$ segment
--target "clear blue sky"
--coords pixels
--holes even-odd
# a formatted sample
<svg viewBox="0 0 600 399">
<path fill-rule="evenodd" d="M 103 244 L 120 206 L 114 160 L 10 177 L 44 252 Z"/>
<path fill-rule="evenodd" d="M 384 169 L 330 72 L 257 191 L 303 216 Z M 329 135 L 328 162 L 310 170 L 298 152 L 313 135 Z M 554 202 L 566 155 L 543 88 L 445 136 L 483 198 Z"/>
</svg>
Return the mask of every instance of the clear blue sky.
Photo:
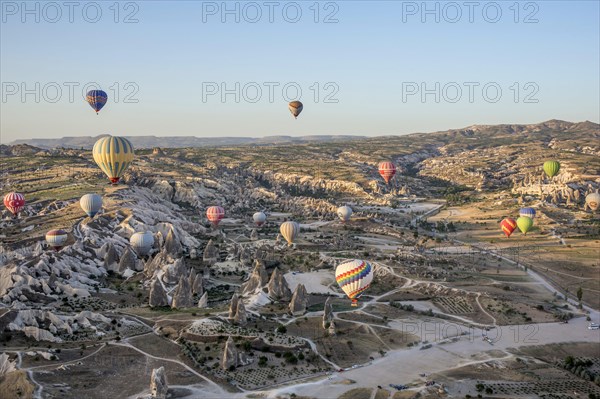
<svg viewBox="0 0 600 399">
<path fill-rule="evenodd" d="M 445 2 L 428 2 L 430 10 L 438 4 L 440 21 L 436 23 L 434 14 L 422 15 L 421 2 L 365 1 L 320 2 L 319 23 L 315 23 L 314 1 L 298 2 L 303 13 L 297 24 L 286 21 L 295 18 L 295 6 L 279 1 L 274 7 L 273 22 L 269 22 L 269 8 L 260 0 L 262 16 L 255 24 L 248 21 L 256 17 L 256 9 L 238 1 L 240 23 L 235 23 L 235 15 L 226 15 L 226 23 L 221 22 L 222 2 L 178 1 L 138 1 L 137 8 L 121 3 L 117 24 L 112 1 L 100 2 L 102 15 L 97 23 L 85 21 L 82 9 L 88 2 L 78 3 L 69 22 L 69 9 L 62 6 L 60 18 L 55 10 L 38 3 L 40 23 L 35 22 L 36 14 L 22 14 L 21 2 L 2 1 L 0 72 L 3 88 L 1 108 L 1 143 L 7 143 L 19 138 L 30 138 L 109 134 L 120 135 L 147 135 L 244 136 L 338 134 L 383 135 L 442 130 L 475 124 L 532 123 L 552 119 L 598 122 L 600 105 L 599 1 L 554 1 L 520 2 L 516 24 L 514 1 L 498 2 L 502 15 L 495 24 L 497 10 L 487 2 L 479 2 L 470 21 L 469 10 L 460 0 L 462 16 L 453 24 L 457 11 Z M 232 93 L 223 103 L 219 94 L 203 98 L 203 85 L 225 83 L 231 89 L 254 81 L 262 87 L 262 96 L 253 104 L 256 93 L 251 87 L 237 104 Z M 95 81 L 112 97 L 98 117 L 82 99 L 82 85 Z M 281 87 L 293 81 L 301 87 L 305 110 L 296 121 L 289 113 Z M 435 91 L 435 83 L 440 82 L 440 103 L 430 93 L 423 102 L 419 93 L 410 96 L 405 90 L 419 88 L 422 82 Z M 485 100 L 481 87 L 492 81 L 503 90 L 498 103 Z M 21 98 L 22 85 L 35 92 L 35 82 L 40 84 L 40 103 L 36 103 L 34 93 Z M 76 82 L 75 99 L 71 103 L 65 82 Z M 266 82 L 277 82 L 273 102 L 269 101 Z M 336 103 L 325 103 L 323 96 L 337 88 Z M 57 96 L 51 82 L 62 86 L 62 94 L 55 103 L 49 101 Z M 122 23 L 126 16 L 134 11 L 138 23 Z M 132 96 L 138 103 L 122 101 L 137 86 L 140 90 Z M 457 99 L 454 85 L 443 86 L 454 81 L 462 88 L 462 97 Z M 317 81 L 322 97 L 315 103 L 313 86 Z M 465 82 L 475 82 L 472 103 Z M 95 19 L 95 9 L 88 5 L 86 19 Z M 326 16 L 333 13 L 337 23 L 322 23 Z M 493 85 L 487 92 L 490 101 L 496 94 Z M 516 104 L 515 97 L 516 81 L 520 87 Z M 113 96 L 118 85 L 119 103 Z M 538 22 L 524 23 L 528 16 Z M 36 2 L 27 4 L 33 10 Z"/>
</svg>

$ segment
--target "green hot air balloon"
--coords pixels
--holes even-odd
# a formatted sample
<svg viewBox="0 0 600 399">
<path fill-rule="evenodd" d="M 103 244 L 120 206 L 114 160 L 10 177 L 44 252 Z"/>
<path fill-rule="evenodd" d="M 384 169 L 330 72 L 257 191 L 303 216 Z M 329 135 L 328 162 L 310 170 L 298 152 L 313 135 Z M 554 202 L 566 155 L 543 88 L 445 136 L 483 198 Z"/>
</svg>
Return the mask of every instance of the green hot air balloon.
<svg viewBox="0 0 600 399">
<path fill-rule="evenodd" d="M 558 174 L 558 173 L 560 169 L 560 163 L 557 161 L 545 161 L 543 165 L 544 172 L 545 172 L 547 176 L 551 178 Z"/>
<path fill-rule="evenodd" d="M 520 231 L 525 235 L 526 235 L 528 231 L 532 228 L 534 223 L 532 219 L 530 217 L 522 216 L 517 219 L 517 225 Z"/>
</svg>

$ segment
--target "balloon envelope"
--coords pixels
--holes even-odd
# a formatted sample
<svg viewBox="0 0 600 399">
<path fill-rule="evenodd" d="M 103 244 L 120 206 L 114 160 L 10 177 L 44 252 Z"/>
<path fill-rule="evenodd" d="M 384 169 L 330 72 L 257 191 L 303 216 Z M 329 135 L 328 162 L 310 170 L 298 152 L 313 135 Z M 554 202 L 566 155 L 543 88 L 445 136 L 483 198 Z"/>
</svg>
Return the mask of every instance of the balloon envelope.
<svg viewBox="0 0 600 399">
<path fill-rule="evenodd" d="M 510 237 L 510 236 L 516 228 L 517 227 L 517 223 L 514 219 L 510 218 L 505 218 L 501 223 L 501 228 L 506 237 Z"/>
<path fill-rule="evenodd" d="M 299 101 L 293 101 L 288 104 L 288 107 L 290 111 L 295 118 L 297 118 L 302 111 L 303 109 L 303 104 Z"/>
<path fill-rule="evenodd" d="M 14 215 L 18 214 L 24 207 L 25 203 L 25 199 L 24 195 L 16 192 L 12 192 L 5 195 L 4 200 L 4 204 L 7 209 Z"/>
<path fill-rule="evenodd" d="M 116 184 L 134 159 L 134 150 L 132 144 L 126 138 L 120 137 L 107 136 L 99 139 L 95 144 L 93 148 L 93 156 L 94 160 L 100 168 L 109 178 L 112 183 Z"/>
<path fill-rule="evenodd" d="M 207 217 L 210 222 L 216 227 L 219 223 L 224 217 L 225 213 L 224 208 L 223 208 L 219 206 L 212 206 L 207 209 L 206 214 Z"/>
<path fill-rule="evenodd" d="M 97 194 L 86 194 L 80 198 L 80 205 L 84 212 L 92 219 L 99 211 L 102 207 L 102 197 Z"/>
<path fill-rule="evenodd" d="M 536 213 L 535 209 L 530 207 L 525 207 L 527 208 L 521 208 L 519 212 L 519 215 L 529 217 L 529 218 L 534 219 L 536 215 Z"/>
<path fill-rule="evenodd" d="M 86 100 L 89 104 L 97 113 L 103 108 L 106 103 L 108 99 L 106 92 L 99 90 L 89 90 L 86 95 Z"/>
<path fill-rule="evenodd" d="M 281 235 L 285 238 L 289 246 L 291 246 L 298 235 L 300 231 L 300 227 L 298 223 L 291 221 L 287 221 L 282 223 L 280 227 L 280 231 Z"/>
<path fill-rule="evenodd" d="M 522 216 L 518 218 L 516 222 L 519 229 L 523 234 L 526 234 L 533 226 L 533 219 L 530 218 L 525 216 Z"/>
<path fill-rule="evenodd" d="M 58 251 L 62 248 L 66 242 L 68 238 L 68 234 L 65 230 L 59 229 L 49 230 L 45 237 L 47 244 Z"/>
<path fill-rule="evenodd" d="M 591 210 L 595 211 L 599 209 L 600 207 L 600 194 L 598 193 L 591 193 L 586 196 L 586 203 L 590 208 Z"/>
<path fill-rule="evenodd" d="M 152 233 L 148 231 L 143 232 L 137 232 L 132 235 L 130 239 L 130 244 L 135 251 L 139 256 L 144 256 L 148 254 L 152 248 L 154 244 L 154 237 Z"/>
<path fill-rule="evenodd" d="M 266 221 L 266 215 L 262 212 L 256 212 L 255 214 L 254 212 L 253 219 L 254 223 L 258 226 L 262 226 Z"/>
<path fill-rule="evenodd" d="M 338 265 L 335 271 L 335 277 L 337 282 L 340 287 L 352 301 L 352 305 L 356 306 L 357 299 L 368 289 L 373 278 L 373 268 L 370 263 L 363 260 L 355 260 Z"/>
<path fill-rule="evenodd" d="M 385 181 L 385 182 L 389 184 L 390 179 L 396 174 L 396 169 L 395 165 L 391 162 L 381 162 L 378 167 L 379 172 Z"/>
<path fill-rule="evenodd" d="M 353 212 L 353 211 L 350 207 L 346 206 L 342 206 L 337 209 L 337 214 L 338 216 L 344 223 L 349 221 Z"/>
<path fill-rule="evenodd" d="M 560 163 L 557 161 L 548 161 L 544 162 L 543 167 L 544 171 L 548 177 L 552 178 L 553 177 L 559 172 L 560 168 Z"/>
</svg>

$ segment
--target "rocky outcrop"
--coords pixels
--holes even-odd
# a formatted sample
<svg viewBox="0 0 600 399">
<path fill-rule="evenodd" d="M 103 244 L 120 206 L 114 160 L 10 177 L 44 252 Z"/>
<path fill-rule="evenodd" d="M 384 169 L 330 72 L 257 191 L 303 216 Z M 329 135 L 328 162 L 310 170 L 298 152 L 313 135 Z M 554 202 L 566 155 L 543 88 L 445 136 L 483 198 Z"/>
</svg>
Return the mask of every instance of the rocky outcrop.
<svg viewBox="0 0 600 399">
<path fill-rule="evenodd" d="M 305 314 L 308 302 L 308 295 L 305 286 L 302 284 L 298 284 L 290 302 L 289 307 L 290 312 L 295 316 Z"/>
<path fill-rule="evenodd" d="M 149 303 L 150 307 L 164 307 L 169 306 L 168 298 L 164 289 L 161 283 L 158 278 L 155 278 L 151 284 L 149 296 Z"/>
<path fill-rule="evenodd" d="M 255 259 L 255 265 L 250 277 L 241 287 L 241 295 L 251 295 L 256 293 L 266 286 L 268 282 L 268 277 L 265 266 L 264 262 Z"/>
<path fill-rule="evenodd" d="M 246 309 L 244 303 L 240 300 L 239 299 L 237 306 L 236 312 L 233 318 L 233 322 L 238 325 L 242 326 L 246 324 L 247 322 L 247 314 Z"/>
<path fill-rule="evenodd" d="M 255 241 L 259 239 L 259 237 L 257 229 L 253 229 L 250 235 L 250 239 L 251 241 Z"/>
<path fill-rule="evenodd" d="M 164 274 L 162 278 L 166 284 L 174 284 L 178 282 L 180 278 L 185 276 L 187 279 L 187 267 L 184 262 L 183 258 L 179 258 L 171 264 L 167 266 Z"/>
<path fill-rule="evenodd" d="M 161 367 L 157 369 L 153 369 L 151 376 L 150 386 L 151 396 L 152 399 L 167 399 L 168 386 L 166 377 L 166 373 L 164 367 Z"/>
<path fill-rule="evenodd" d="M 193 301 L 191 289 L 188 278 L 185 276 L 181 276 L 178 284 L 174 292 L 171 307 L 179 309 L 182 308 L 189 308 L 194 306 Z"/>
<path fill-rule="evenodd" d="M 336 321 L 332 320 L 329 325 L 329 326 L 327 330 L 328 335 L 332 336 L 335 335 L 336 335 L 336 327 L 335 322 Z"/>
<path fill-rule="evenodd" d="M 16 363 L 10 360 L 8 354 L 4 353 L 3 353 L 1 354 L 0 355 L 0 379 L 1 379 L 7 374 L 11 372 L 16 370 Z"/>
<path fill-rule="evenodd" d="M 218 256 L 218 251 L 212 239 L 210 239 L 204 251 L 203 257 L 203 261 L 207 262 L 212 265 L 216 262 L 217 262 Z"/>
<path fill-rule="evenodd" d="M 245 354 L 245 353 L 238 351 L 233 340 L 230 335 L 227 341 L 225 347 L 221 362 L 221 366 L 223 370 L 227 370 L 231 369 L 248 364 L 249 363 L 248 359 Z"/>
<path fill-rule="evenodd" d="M 201 297 L 198 302 L 198 308 L 207 308 L 208 306 L 208 294 L 209 293 L 205 292 L 204 293 Z"/>
<path fill-rule="evenodd" d="M 273 299 L 283 301 L 290 301 L 292 293 L 283 275 L 278 268 L 275 268 L 272 273 L 270 279 L 268 283 L 268 295 Z"/>
<path fill-rule="evenodd" d="M 115 248 L 112 244 L 113 243 L 109 243 L 106 249 L 106 254 L 104 257 L 104 268 L 108 271 L 110 271 L 117 272 L 119 267 L 117 263 L 119 259 L 118 254 Z"/>
<path fill-rule="evenodd" d="M 328 297 L 325 303 L 323 316 L 322 323 L 323 328 L 325 329 L 329 328 L 330 325 L 333 320 L 334 315 L 333 314 L 333 310 L 331 302 L 331 297 Z"/>
<path fill-rule="evenodd" d="M 198 274 L 193 270 L 190 273 L 189 278 L 189 282 L 192 290 L 192 294 L 200 296 L 202 296 L 204 292 L 203 283 L 203 279 L 202 275 Z"/>
<path fill-rule="evenodd" d="M 164 246 L 164 250 L 169 254 L 175 258 L 180 256 L 182 251 L 181 245 L 179 241 L 175 236 L 174 230 L 170 229 L 167 235 Z"/>
<path fill-rule="evenodd" d="M 131 251 L 130 247 L 126 247 L 122 255 L 119 263 L 118 272 L 122 274 L 128 269 L 135 271 L 138 269 L 137 265 L 138 261 L 137 260 L 137 256 Z"/>
<path fill-rule="evenodd" d="M 230 318 L 228 319 L 233 319 L 235 316 L 237 312 L 238 305 L 239 299 L 239 297 L 235 292 L 231 299 L 230 304 L 228 317 Z"/>
</svg>

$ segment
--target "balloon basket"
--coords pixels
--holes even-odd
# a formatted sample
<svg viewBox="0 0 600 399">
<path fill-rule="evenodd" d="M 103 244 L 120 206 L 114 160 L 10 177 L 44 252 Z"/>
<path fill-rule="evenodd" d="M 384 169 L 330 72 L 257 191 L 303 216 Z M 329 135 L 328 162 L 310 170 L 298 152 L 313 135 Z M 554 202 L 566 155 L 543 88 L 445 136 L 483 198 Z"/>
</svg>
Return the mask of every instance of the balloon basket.
<svg viewBox="0 0 600 399">
<path fill-rule="evenodd" d="M 358 301 L 355 299 L 353 299 L 351 305 L 353 307 L 358 307 Z"/>
</svg>

